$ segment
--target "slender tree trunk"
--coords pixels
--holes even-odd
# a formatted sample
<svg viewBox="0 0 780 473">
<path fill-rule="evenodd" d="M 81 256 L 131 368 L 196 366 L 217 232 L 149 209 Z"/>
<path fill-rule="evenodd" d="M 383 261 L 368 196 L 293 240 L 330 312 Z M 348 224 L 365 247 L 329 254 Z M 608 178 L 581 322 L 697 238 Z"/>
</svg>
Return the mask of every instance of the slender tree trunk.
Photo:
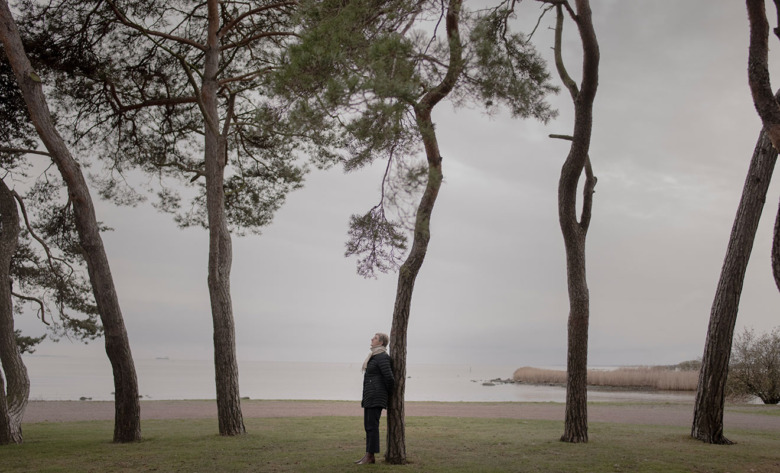
<svg viewBox="0 0 780 473">
<path fill-rule="evenodd" d="M 241 410 L 233 312 L 230 291 L 230 277 L 232 262 L 232 247 L 230 234 L 225 213 L 224 174 L 227 158 L 226 141 L 219 129 L 218 99 L 217 94 L 220 51 L 218 38 L 219 20 L 218 1 L 208 0 L 209 28 L 202 91 L 202 100 L 205 118 L 205 160 L 209 238 L 208 283 L 212 311 L 215 372 L 218 414 L 219 434 L 227 436 L 238 435 L 246 433 Z"/>
<path fill-rule="evenodd" d="M 770 27 L 767 19 L 765 2 L 761 0 L 747 0 L 746 4 L 750 29 L 750 36 L 748 60 L 748 81 L 756 110 L 763 124 L 763 131 L 774 146 L 775 150 L 780 150 L 780 89 L 773 96 L 772 92 L 768 62 L 769 40 Z M 780 207 L 778 213 L 775 224 L 771 259 L 774 278 L 777 286 L 780 291 Z M 773 29 L 775 36 L 780 39 L 780 27 Z M 778 11 L 778 21 L 780 21 L 780 11 Z"/>
<path fill-rule="evenodd" d="M 780 289 L 780 203 L 778 206 L 778 211 L 774 227 L 774 231 L 771 260 L 774 278 L 779 291 Z"/>
<path fill-rule="evenodd" d="M 397 290 L 392 322 L 390 351 L 392 359 L 395 382 L 388 409 L 387 447 L 386 462 L 393 464 L 402 464 L 406 462 L 404 397 L 405 393 L 407 330 L 409 319 L 412 295 L 416 278 L 425 258 L 430 238 L 430 225 L 432 211 L 441 186 L 442 178 L 441 158 L 429 111 L 422 116 L 418 115 L 418 124 L 431 132 L 424 137 L 428 164 L 428 180 L 424 193 L 417 210 L 413 244 L 409 254 L 399 271 Z"/>
<path fill-rule="evenodd" d="M 734 330 L 744 278 L 774 167 L 777 159 L 777 154 L 766 131 L 762 130 L 752 157 L 739 206 L 733 225 L 712 308 L 696 395 L 691 435 L 695 438 L 712 444 L 727 444 L 732 443 L 723 436 L 723 419 L 725 399 L 725 389 Z"/>
<path fill-rule="evenodd" d="M 462 45 L 459 34 L 459 23 L 462 0 L 449 0 L 445 21 L 450 53 L 450 64 L 444 78 L 438 86 L 430 90 L 414 108 L 417 126 L 423 141 L 428 165 L 428 178 L 424 192 L 417 210 L 412 249 L 400 269 L 391 332 L 390 354 L 392 358 L 395 383 L 390 399 L 388 409 L 386 462 L 393 464 L 406 464 L 405 423 L 405 392 L 407 331 L 412 297 L 415 281 L 426 255 L 430 237 L 431 216 L 442 182 L 442 159 L 431 115 L 433 108 L 451 92 L 462 72 Z"/>
<path fill-rule="evenodd" d="M 585 248 L 586 238 L 591 218 L 592 198 L 596 180 L 592 172 L 589 155 L 593 116 L 593 105 L 598 85 L 599 47 L 592 21 L 589 0 L 576 0 L 576 15 L 572 15 L 577 25 L 583 48 L 583 58 L 581 91 L 567 73 L 563 63 L 561 48 L 563 20 L 563 9 L 561 3 L 556 3 L 557 16 L 555 43 L 556 67 L 573 100 L 575 110 L 574 127 L 569 154 L 562 168 L 558 188 L 558 202 L 559 220 L 566 252 L 567 282 L 570 307 L 568 324 L 567 377 L 565 424 L 561 441 L 576 443 L 588 442 L 587 395 L 587 371 L 589 312 L 589 291 L 587 286 Z M 583 192 L 583 205 L 581 217 L 577 218 L 577 198 L 578 182 L 584 172 L 586 179 Z"/>
<path fill-rule="evenodd" d="M 566 394 L 565 429 L 561 440 L 575 443 L 588 441 L 587 390 L 587 367 L 589 316 L 589 294 L 586 280 L 585 259 L 585 233 L 575 230 L 572 234 L 566 233 L 565 239 L 567 268 L 567 277 L 570 307 L 568 323 L 567 376 Z"/>
<path fill-rule="evenodd" d="M 68 188 L 69 197 L 72 204 L 80 243 L 87 265 L 89 275 L 105 334 L 105 348 L 113 370 L 115 394 L 115 419 L 114 442 L 128 442 L 140 440 L 141 436 L 137 379 L 127 334 L 108 261 L 100 234 L 90 193 L 79 165 L 72 156 L 63 139 L 56 130 L 43 93 L 40 80 L 33 70 L 24 50 L 19 34 L 10 12 L 6 0 L 1 0 L 0 5 L 0 36 L 5 47 L 6 54 L 13 68 L 17 82 L 22 92 L 33 122 L 40 137 L 58 168 Z"/>
<path fill-rule="evenodd" d="M 13 442 L 11 431 L 11 424 L 8 409 L 6 398 L 3 394 L 0 398 L 0 445 L 7 445 Z M 2 371 L 0 369 L 0 393 L 5 393 L 5 384 Z"/>
<path fill-rule="evenodd" d="M 10 270 L 11 261 L 17 246 L 20 228 L 18 211 L 14 197 L 4 181 L 0 180 L 0 283 L 0 342 L 0 359 L 7 382 L 6 391 L 0 391 L 4 408 L 1 408 L 0 427 L 4 433 L 7 425 L 11 443 L 22 443 L 23 439 L 21 426 L 24 412 L 29 399 L 30 385 L 28 374 L 15 339 Z M 0 433 L 0 444 L 4 443 L 4 435 Z"/>
</svg>

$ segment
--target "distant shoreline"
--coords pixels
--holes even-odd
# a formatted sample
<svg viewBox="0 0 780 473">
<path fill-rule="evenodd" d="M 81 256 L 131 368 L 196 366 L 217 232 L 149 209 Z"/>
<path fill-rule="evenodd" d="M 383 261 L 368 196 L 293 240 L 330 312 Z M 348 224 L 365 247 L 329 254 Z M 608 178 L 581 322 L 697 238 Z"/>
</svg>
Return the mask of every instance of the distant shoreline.
<svg viewBox="0 0 780 473">
<path fill-rule="evenodd" d="M 419 402 L 411 401 L 406 403 L 405 410 L 408 417 L 427 416 L 493 418 L 564 421 L 565 405 L 561 403 L 487 402 Z M 693 405 L 687 402 L 639 403 L 596 403 L 589 403 L 589 422 L 624 423 L 642 425 L 667 425 L 689 427 L 692 421 Z M 363 412 L 358 401 L 242 400 L 242 410 L 245 418 L 340 416 L 362 417 Z M 30 401 L 25 412 L 24 423 L 94 421 L 112 421 L 114 417 L 114 403 L 110 401 Z M 177 401 L 141 401 L 141 420 L 176 419 L 214 419 L 216 424 L 217 409 L 215 400 L 181 400 Z M 725 422 L 727 428 L 780 431 L 780 416 L 776 415 L 777 406 L 750 405 L 740 405 L 734 408 L 726 407 Z"/>
</svg>

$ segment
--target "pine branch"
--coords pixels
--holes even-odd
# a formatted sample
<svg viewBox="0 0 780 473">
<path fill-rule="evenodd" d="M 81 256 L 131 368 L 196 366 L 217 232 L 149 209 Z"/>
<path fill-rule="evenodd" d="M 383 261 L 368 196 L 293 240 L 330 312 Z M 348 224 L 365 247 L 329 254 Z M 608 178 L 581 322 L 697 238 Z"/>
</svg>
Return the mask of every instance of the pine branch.
<svg viewBox="0 0 780 473">
<path fill-rule="evenodd" d="M 15 153 L 34 154 L 46 156 L 51 157 L 51 155 L 47 152 L 37 150 L 18 148 L 8 147 L 4 147 L 0 146 L 0 152 L 9 153 Z"/>
<path fill-rule="evenodd" d="M 12 291 L 11 293 L 13 296 L 23 300 L 34 302 L 39 305 L 39 309 L 38 313 L 40 314 L 41 321 L 47 325 L 51 325 L 45 318 L 45 307 L 43 301 L 40 299 L 35 297 L 22 295 Z"/>
<path fill-rule="evenodd" d="M 154 30 L 148 29 L 130 20 L 116 5 L 112 0 L 106 0 L 109 5 L 114 12 L 118 20 L 123 24 L 142 33 L 147 36 L 160 38 L 191 46 L 202 51 L 206 51 L 206 46 L 192 40 L 178 36 Z"/>
</svg>

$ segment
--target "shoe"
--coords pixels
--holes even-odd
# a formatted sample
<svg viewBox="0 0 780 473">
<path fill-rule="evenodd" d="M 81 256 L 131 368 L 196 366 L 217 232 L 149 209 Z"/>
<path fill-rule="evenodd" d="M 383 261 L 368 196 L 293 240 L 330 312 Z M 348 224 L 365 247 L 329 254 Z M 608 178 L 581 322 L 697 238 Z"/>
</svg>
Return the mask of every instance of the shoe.
<svg viewBox="0 0 780 473">
<path fill-rule="evenodd" d="M 355 462 L 355 463 L 360 465 L 365 464 L 375 464 L 375 457 L 373 453 L 366 453 L 364 457 L 361 459 Z"/>
</svg>

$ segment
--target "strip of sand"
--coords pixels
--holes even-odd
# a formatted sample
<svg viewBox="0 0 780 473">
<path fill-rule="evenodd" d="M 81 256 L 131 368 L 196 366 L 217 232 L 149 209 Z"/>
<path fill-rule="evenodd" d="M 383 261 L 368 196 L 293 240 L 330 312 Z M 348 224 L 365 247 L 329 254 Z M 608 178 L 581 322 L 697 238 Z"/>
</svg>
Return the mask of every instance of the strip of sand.
<svg viewBox="0 0 780 473">
<path fill-rule="evenodd" d="M 556 420 L 563 422 L 566 407 L 561 403 L 529 403 L 507 402 L 498 403 L 466 402 L 459 403 L 445 402 L 406 402 L 405 409 L 407 416 L 430 416 Z M 683 426 L 691 426 L 694 406 L 686 403 L 648 404 L 610 404 L 590 403 L 588 409 L 589 422 L 597 422 Z M 345 416 L 363 416 L 359 401 L 296 401 L 274 400 L 241 400 L 244 418 L 283 417 Z M 31 401 L 26 408 L 24 423 L 114 420 L 114 403 L 110 401 Z M 173 401 L 141 401 L 141 420 L 158 419 L 184 419 L 217 418 L 216 402 L 212 400 L 177 400 Z M 741 429 L 780 431 L 780 415 L 766 415 L 767 406 L 740 406 L 739 410 L 727 410 L 723 421 L 728 428 Z"/>
</svg>

